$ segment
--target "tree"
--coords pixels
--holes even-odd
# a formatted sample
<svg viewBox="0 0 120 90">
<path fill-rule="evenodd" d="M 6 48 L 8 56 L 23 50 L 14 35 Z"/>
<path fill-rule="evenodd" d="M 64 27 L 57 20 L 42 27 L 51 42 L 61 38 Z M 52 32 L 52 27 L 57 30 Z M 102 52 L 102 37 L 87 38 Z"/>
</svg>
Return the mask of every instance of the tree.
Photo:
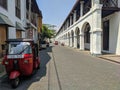
<svg viewBox="0 0 120 90">
<path fill-rule="evenodd" d="M 42 25 L 42 33 L 41 37 L 42 35 L 42 40 L 45 40 L 46 38 L 50 38 L 49 39 L 53 37 L 54 37 L 55 31 L 56 30 L 53 30 L 49 29 L 46 25 Z"/>
</svg>

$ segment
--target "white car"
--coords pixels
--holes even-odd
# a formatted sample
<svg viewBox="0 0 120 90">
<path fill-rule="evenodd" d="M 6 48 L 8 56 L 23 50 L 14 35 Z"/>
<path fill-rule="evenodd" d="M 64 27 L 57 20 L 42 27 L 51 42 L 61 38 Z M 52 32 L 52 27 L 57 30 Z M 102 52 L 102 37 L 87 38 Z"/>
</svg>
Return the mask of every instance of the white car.
<svg viewBox="0 0 120 90">
<path fill-rule="evenodd" d="M 47 45 L 46 41 L 42 41 L 41 44 L 41 48 L 46 48 L 47 46 Z"/>
</svg>

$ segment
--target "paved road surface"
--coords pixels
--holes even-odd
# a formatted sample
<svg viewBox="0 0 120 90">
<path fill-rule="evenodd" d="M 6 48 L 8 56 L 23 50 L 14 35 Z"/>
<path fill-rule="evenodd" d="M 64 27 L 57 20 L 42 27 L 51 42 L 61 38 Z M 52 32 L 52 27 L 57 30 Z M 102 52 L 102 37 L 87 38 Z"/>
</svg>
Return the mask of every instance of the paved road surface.
<svg viewBox="0 0 120 90">
<path fill-rule="evenodd" d="M 41 63 L 41 69 L 34 75 L 33 75 L 30 77 L 22 79 L 22 81 L 18 88 L 15 90 L 120 90 L 120 65 L 118 64 L 97 58 L 90 55 L 82 52 L 82 51 L 75 50 L 67 47 L 57 46 L 52 47 L 48 48 L 45 50 L 40 51 Z M 10 90 L 11 87 L 10 86 L 7 81 L 8 81 L 5 76 L 3 79 L 0 79 L 0 90 Z"/>
</svg>

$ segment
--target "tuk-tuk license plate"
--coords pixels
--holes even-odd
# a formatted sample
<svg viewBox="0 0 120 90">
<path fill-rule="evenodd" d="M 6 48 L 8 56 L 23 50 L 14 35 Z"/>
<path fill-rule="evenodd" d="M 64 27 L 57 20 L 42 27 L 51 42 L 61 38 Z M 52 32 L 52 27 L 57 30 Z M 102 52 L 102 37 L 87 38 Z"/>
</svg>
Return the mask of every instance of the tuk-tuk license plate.
<svg viewBox="0 0 120 90">
<path fill-rule="evenodd" d="M 7 55 L 7 58 L 10 59 L 22 58 L 24 58 L 24 56 L 22 55 Z"/>
</svg>

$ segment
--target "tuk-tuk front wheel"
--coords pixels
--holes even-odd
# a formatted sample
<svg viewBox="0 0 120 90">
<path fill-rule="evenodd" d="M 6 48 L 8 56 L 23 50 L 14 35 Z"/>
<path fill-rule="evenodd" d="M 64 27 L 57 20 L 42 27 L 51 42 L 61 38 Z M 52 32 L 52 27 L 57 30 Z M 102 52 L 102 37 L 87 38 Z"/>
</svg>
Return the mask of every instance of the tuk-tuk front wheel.
<svg viewBox="0 0 120 90">
<path fill-rule="evenodd" d="M 19 84 L 20 80 L 19 81 L 19 77 L 16 78 L 11 80 L 11 84 L 12 88 L 16 88 Z"/>
</svg>

